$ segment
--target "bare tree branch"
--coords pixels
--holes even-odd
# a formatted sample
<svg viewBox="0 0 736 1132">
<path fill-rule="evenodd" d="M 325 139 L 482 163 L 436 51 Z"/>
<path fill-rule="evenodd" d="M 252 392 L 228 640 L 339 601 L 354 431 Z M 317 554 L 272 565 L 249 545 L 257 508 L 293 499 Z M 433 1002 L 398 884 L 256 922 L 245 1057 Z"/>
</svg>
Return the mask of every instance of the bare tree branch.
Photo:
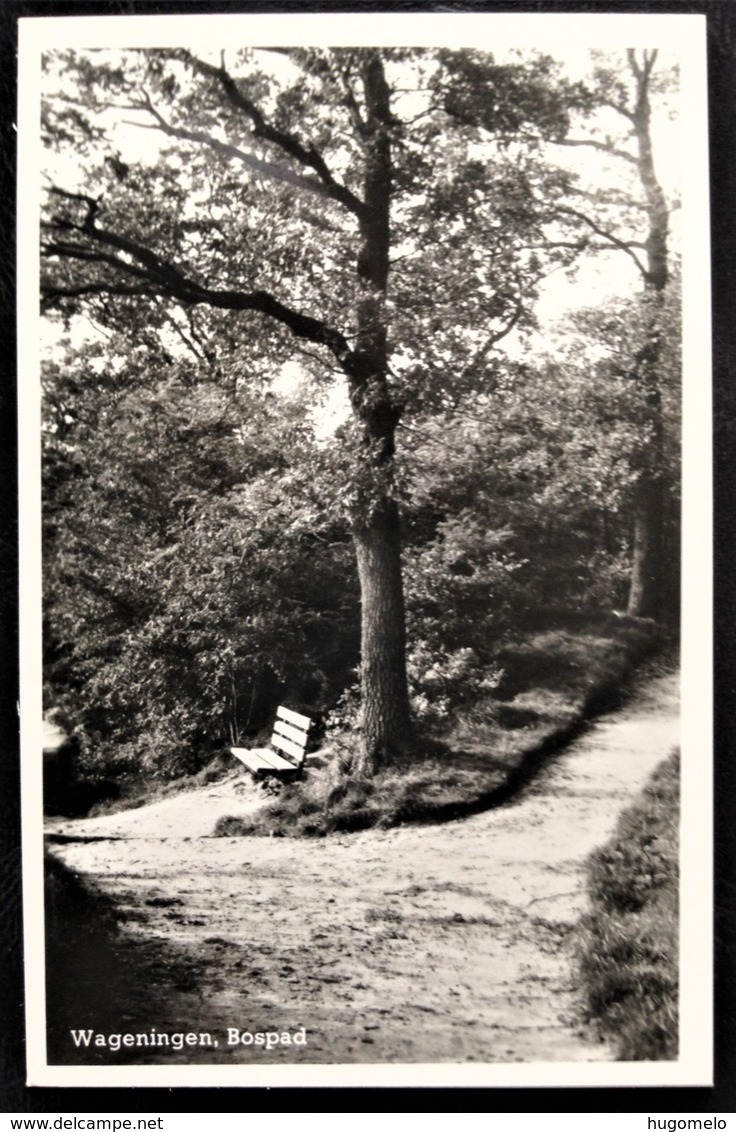
<svg viewBox="0 0 736 1132">
<path fill-rule="evenodd" d="M 48 258 L 78 259 L 83 261 L 105 263 L 114 268 L 135 276 L 144 281 L 150 278 L 148 272 L 116 256 L 83 246 L 62 241 L 55 241 L 42 245 L 42 254 Z"/>
<path fill-rule="evenodd" d="M 635 52 L 633 49 L 627 49 L 626 53 L 629 66 L 632 72 L 637 79 L 641 79 L 642 75 L 642 72 L 638 65 Z"/>
<path fill-rule="evenodd" d="M 104 283 L 91 283 L 68 287 L 49 285 L 42 285 L 41 290 L 42 301 L 40 306 L 44 311 L 52 308 L 60 299 L 93 295 L 111 295 L 142 297 L 158 297 L 160 293 L 153 288 L 137 287 Z"/>
<path fill-rule="evenodd" d="M 638 242 L 622 240 L 596 223 L 593 219 L 578 210 L 565 206 L 557 206 L 556 212 L 571 216 L 583 222 L 597 234 L 613 246 L 623 251 L 631 257 L 644 279 L 648 279 L 648 272 L 646 267 L 633 249 L 636 247 L 640 248 L 644 246 Z"/>
<path fill-rule="evenodd" d="M 319 363 L 320 367 L 334 374 L 342 374 L 343 370 L 331 364 L 321 355 L 303 345 L 296 343 L 295 350 L 304 357 Z"/>
<path fill-rule="evenodd" d="M 306 147 L 292 135 L 276 128 L 268 122 L 259 108 L 245 95 L 229 72 L 222 66 L 218 68 L 185 51 L 180 54 L 193 70 L 218 82 L 232 106 L 244 113 L 253 124 L 253 136 L 275 145 L 302 165 L 314 170 L 331 198 L 338 202 L 359 218 L 365 215 L 365 204 L 345 186 L 338 182 L 329 169 L 322 155 L 312 146 Z"/>
<path fill-rule="evenodd" d="M 361 113 L 360 107 L 350 82 L 350 77 L 347 68 L 340 68 L 339 72 L 340 76 L 340 81 L 344 91 L 346 104 L 350 114 L 355 130 L 359 137 L 363 138 L 367 136 L 368 130 L 367 124 Z"/>
<path fill-rule="evenodd" d="M 504 326 L 489 335 L 473 354 L 471 358 L 464 367 L 460 376 L 459 388 L 462 388 L 462 381 L 471 376 L 474 370 L 484 361 L 494 346 L 510 334 L 517 324 L 523 313 L 524 308 L 521 301 L 517 300 L 513 312 Z"/>
<path fill-rule="evenodd" d="M 619 149 L 613 145 L 606 142 L 602 142 L 592 139 L 561 139 L 552 139 L 552 144 L 570 147 L 587 147 L 592 148 L 622 159 L 633 164 L 637 164 L 637 158 L 635 155 Z"/>
<path fill-rule="evenodd" d="M 188 306 L 184 311 L 190 330 L 191 337 L 194 343 L 198 346 L 206 360 L 210 362 L 214 361 L 216 356 L 216 352 L 200 332 L 197 326 L 194 311 Z"/>
<path fill-rule="evenodd" d="M 83 195 L 56 190 L 59 196 L 82 201 L 87 204 L 87 214 L 80 224 L 59 217 L 52 224 L 65 230 L 74 230 L 94 243 L 91 249 L 79 244 L 51 243 L 44 248 L 45 255 L 100 260 L 121 271 L 148 281 L 154 290 L 145 293 L 167 294 L 187 305 L 205 304 L 220 309 L 261 312 L 285 326 L 296 336 L 327 347 L 347 373 L 354 358 L 349 343 L 342 334 L 321 320 L 292 309 L 264 290 L 248 292 L 207 287 L 188 277 L 177 267 L 162 258 L 150 249 L 119 233 L 99 227 L 95 221 L 100 202 Z M 95 283 L 81 285 L 83 290 L 65 290 L 48 285 L 46 293 L 50 299 L 56 294 L 117 293 L 115 284 Z M 114 249 L 130 257 L 134 263 L 99 250 L 99 246 Z"/>
<path fill-rule="evenodd" d="M 645 48 L 642 52 L 642 62 L 640 66 L 634 49 L 627 49 L 627 59 L 631 70 L 637 81 L 646 83 L 649 80 L 658 56 L 658 49 L 646 50 Z"/>
<path fill-rule="evenodd" d="M 167 122 L 147 98 L 146 109 L 156 118 L 156 125 L 130 121 L 124 123 L 142 129 L 156 129 L 168 136 L 207 146 L 227 160 L 237 160 L 248 168 L 250 172 L 260 177 L 289 184 L 325 198 L 332 198 L 332 194 L 320 181 L 307 178 L 280 164 L 266 161 L 247 152 L 232 144 L 223 142 L 209 134 L 203 132 L 176 127 Z"/>
<path fill-rule="evenodd" d="M 635 115 L 623 103 L 604 98 L 600 100 L 601 104 L 615 110 L 618 113 L 633 123 Z"/>
<path fill-rule="evenodd" d="M 575 185 L 570 185 L 567 190 L 570 195 L 582 200 L 590 201 L 594 204 L 607 206 L 615 208 L 628 208 L 646 212 L 649 206 L 642 200 L 635 200 L 628 194 L 613 191 L 605 192 L 599 189 L 593 190 L 585 189 Z"/>
<path fill-rule="evenodd" d="M 214 359 L 209 356 L 196 339 L 194 335 L 190 337 L 179 324 L 174 316 L 164 309 L 162 313 L 165 321 L 180 339 L 196 360 L 203 362 L 210 362 Z M 188 320 L 190 324 L 191 328 L 191 320 Z"/>
</svg>

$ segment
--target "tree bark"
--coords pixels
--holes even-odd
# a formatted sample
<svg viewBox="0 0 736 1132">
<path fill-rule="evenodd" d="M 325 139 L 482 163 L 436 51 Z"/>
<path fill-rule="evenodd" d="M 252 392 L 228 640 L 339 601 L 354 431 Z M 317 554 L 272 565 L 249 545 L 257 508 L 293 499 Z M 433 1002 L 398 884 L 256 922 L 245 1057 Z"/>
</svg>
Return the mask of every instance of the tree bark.
<svg viewBox="0 0 736 1132">
<path fill-rule="evenodd" d="M 665 498 L 664 494 L 662 401 L 660 388 L 661 340 L 658 322 L 668 281 L 668 232 L 669 216 L 665 197 L 655 173 L 651 138 L 649 84 L 657 52 L 644 52 L 641 64 L 637 61 L 634 51 L 628 51 L 629 64 L 636 81 L 636 102 L 631 118 L 638 149 L 637 163 L 640 180 L 645 193 L 648 223 L 646 258 L 645 289 L 652 299 L 648 340 L 640 354 L 635 377 L 643 387 L 645 407 L 644 426 L 649 425 L 649 441 L 642 455 L 638 481 L 635 492 L 632 567 L 627 611 L 630 615 L 660 619 L 664 611 L 666 566 L 665 559 Z"/>
<path fill-rule="evenodd" d="M 392 182 L 390 95 L 379 51 L 366 52 L 362 73 L 366 113 L 364 135 L 365 156 L 364 211 L 361 221 L 361 245 L 357 261 L 358 291 L 356 347 L 342 365 L 348 376 L 352 409 L 361 429 L 362 479 L 353 530 L 361 593 L 362 640 L 361 649 L 362 746 L 354 768 L 359 775 L 371 775 L 411 746 L 411 729 L 405 655 L 405 617 L 402 580 L 399 508 L 393 494 L 395 432 L 401 412 L 392 399 L 388 381 L 388 351 L 385 307 L 389 273 L 390 213 Z"/>
<path fill-rule="evenodd" d="M 411 745 L 412 733 L 409 710 L 405 655 L 405 619 L 400 554 L 400 529 L 398 509 L 395 500 L 387 499 L 374 509 L 369 524 L 353 529 L 361 593 L 361 674 L 363 694 L 362 703 L 362 747 L 354 768 L 359 775 L 371 775 Z"/>
<path fill-rule="evenodd" d="M 658 620 L 662 614 L 663 591 L 662 587 L 665 573 L 663 520 L 664 516 L 664 502 L 661 481 L 655 479 L 649 474 L 642 473 L 636 491 L 631 578 L 627 611 L 629 615 Z"/>
</svg>

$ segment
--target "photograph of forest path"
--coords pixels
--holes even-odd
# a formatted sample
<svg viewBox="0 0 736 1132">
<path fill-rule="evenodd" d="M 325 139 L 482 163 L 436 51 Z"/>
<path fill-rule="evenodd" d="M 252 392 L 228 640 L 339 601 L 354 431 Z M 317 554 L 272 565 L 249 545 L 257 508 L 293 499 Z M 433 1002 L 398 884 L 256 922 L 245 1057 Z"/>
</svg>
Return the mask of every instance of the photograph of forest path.
<svg viewBox="0 0 736 1132">
<path fill-rule="evenodd" d="M 289 21 L 158 25 L 156 46 L 60 37 L 38 52 L 42 145 L 34 149 L 41 195 L 40 347 L 43 558 L 43 713 L 51 740 L 44 752 L 48 1053 L 50 1064 L 623 1061 L 676 1059 L 682 330 L 683 225 L 700 223 L 683 172 L 693 122 L 679 102 L 691 61 L 683 38 L 607 48 L 494 40 L 492 21 L 446 23 L 456 46 L 355 46 L 349 16 L 336 46 L 312 38 L 295 47 Z M 281 1034 L 267 1052 L 254 1034 Z"/>
<path fill-rule="evenodd" d="M 80 946 L 84 931 L 52 944 L 55 959 L 64 958 L 67 1000 L 51 997 L 49 1060 L 53 1063 L 302 1061 L 307 1062 L 560 1061 L 609 1060 L 615 1052 L 586 1021 L 586 1006 L 576 953 L 576 929 L 589 904 L 585 867 L 588 854 L 608 840 L 621 810 L 679 741 L 677 674 L 651 674 L 621 708 L 601 718 L 538 775 L 512 804 L 460 821 L 309 840 L 212 836 L 222 809 L 245 810 L 260 804 L 254 786 L 238 794 L 243 775 L 124 813 L 69 822 L 49 821 L 53 855 L 89 888 L 110 900 L 123 932 L 107 950 Z M 216 1049 L 75 1049 L 69 1030 L 147 1032 L 154 1025 L 160 1032 L 207 1031 L 220 1039 Z M 308 1045 L 264 1049 L 227 1043 L 227 1031 L 292 1031 L 305 1026 Z M 68 931 L 69 907 L 59 907 L 58 934 Z M 52 964 L 51 987 L 59 986 L 58 965 Z"/>
</svg>

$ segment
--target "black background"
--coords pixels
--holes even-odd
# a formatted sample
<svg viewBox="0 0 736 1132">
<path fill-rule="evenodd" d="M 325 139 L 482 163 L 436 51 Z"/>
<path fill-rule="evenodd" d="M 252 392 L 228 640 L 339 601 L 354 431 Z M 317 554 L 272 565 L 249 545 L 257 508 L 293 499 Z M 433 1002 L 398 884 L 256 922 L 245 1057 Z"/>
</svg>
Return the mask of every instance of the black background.
<svg viewBox="0 0 736 1132">
<path fill-rule="evenodd" d="M 732 501 L 736 492 L 736 318 L 736 0 L 584 3 L 548 0 L 464 3 L 255 3 L 199 0 L 172 2 L 145 0 L 0 0 L 0 311 L 2 379 L 0 383 L 0 933 L 0 1111 L 4 1113 L 205 1112 L 213 1111 L 308 1112 L 334 1108 L 367 1112 L 395 1109 L 541 1113 L 571 1112 L 726 1113 L 736 1110 L 736 585 L 736 537 Z M 302 1089 L 30 1088 L 26 1086 L 22 954 L 18 714 L 16 391 L 15 340 L 15 134 L 17 22 L 21 17 L 219 13 L 260 11 L 420 12 L 532 12 L 702 13 L 707 17 L 713 284 L 715 559 L 715 812 L 716 1067 L 714 1087 L 583 1089 Z M 709 376 L 703 360 L 703 387 Z"/>
</svg>

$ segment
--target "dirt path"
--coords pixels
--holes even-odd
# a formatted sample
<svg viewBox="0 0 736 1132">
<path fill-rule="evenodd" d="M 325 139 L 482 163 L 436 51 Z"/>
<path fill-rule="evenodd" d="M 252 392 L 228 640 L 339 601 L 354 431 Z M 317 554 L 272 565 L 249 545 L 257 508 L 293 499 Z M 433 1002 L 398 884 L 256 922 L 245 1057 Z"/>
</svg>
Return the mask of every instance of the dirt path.
<svg viewBox="0 0 736 1132">
<path fill-rule="evenodd" d="M 306 1029 L 307 1046 L 278 1046 L 267 1054 L 269 1060 L 314 1062 L 575 1061 L 611 1059 L 610 1051 L 583 1034 L 571 960 L 570 930 L 585 908 L 583 862 L 590 850 L 610 837 L 617 816 L 679 739 L 677 676 L 667 675 L 651 679 L 623 709 L 601 718 L 539 775 L 513 804 L 459 822 L 332 837 L 320 841 L 210 837 L 218 816 L 258 805 L 258 793 L 241 777 L 140 809 L 97 819 L 49 823 L 50 830 L 96 840 L 51 845 L 65 864 L 111 896 L 150 959 L 146 992 L 121 1016 L 120 1029 L 209 1032 L 218 1047 L 136 1052 L 136 1061 L 226 1062 L 264 1060 L 262 1048 L 228 1044 L 228 1028 L 249 1031 Z M 181 959 L 186 974 L 172 987 L 171 969 L 161 959 L 162 944 Z"/>
</svg>

